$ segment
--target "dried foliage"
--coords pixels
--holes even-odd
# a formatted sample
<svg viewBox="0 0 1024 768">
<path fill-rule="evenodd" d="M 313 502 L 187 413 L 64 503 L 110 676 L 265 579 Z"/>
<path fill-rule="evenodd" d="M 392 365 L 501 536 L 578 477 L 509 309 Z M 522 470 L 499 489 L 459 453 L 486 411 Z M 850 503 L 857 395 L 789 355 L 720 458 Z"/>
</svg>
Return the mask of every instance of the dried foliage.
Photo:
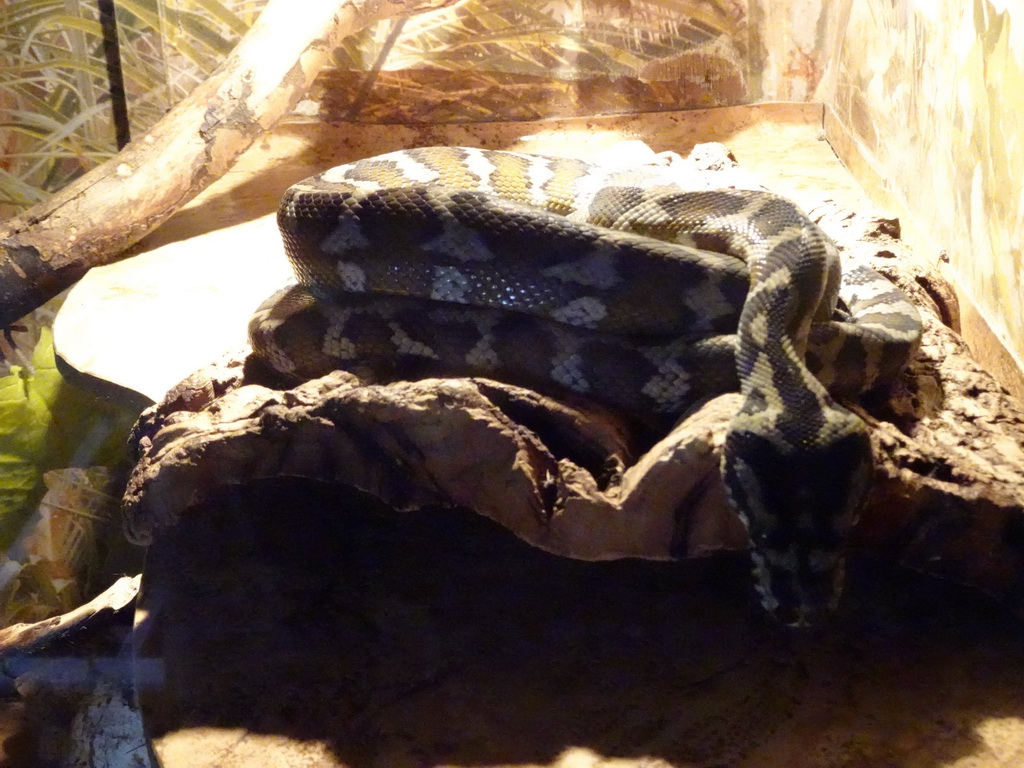
<svg viewBox="0 0 1024 768">
<path fill-rule="evenodd" d="M 105 61 L 102 50 L 102 32 L 95 3 L 78 0 L 21 0 L 7 4 L 0 19 L 0 187 L 0 219 L 4 219 L 48 197 L 88 169 L 111 157 L 116 150 Z M 260 0 L 117 0 L 120 45 L 132 130 L 139 133 L 149 128 L 223 59 L 255 18 L 263 4 Z"/>
</svg>

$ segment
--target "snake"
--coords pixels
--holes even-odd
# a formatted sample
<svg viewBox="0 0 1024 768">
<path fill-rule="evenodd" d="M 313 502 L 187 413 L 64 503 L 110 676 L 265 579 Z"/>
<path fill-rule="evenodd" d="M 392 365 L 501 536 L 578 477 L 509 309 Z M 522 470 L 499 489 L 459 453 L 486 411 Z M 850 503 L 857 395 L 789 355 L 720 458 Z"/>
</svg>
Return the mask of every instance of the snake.
<svg viewBox="0 0 1024 768">
<path fill-rule="evenodd" d="M 254 355 L 285 379 L 303 382 L 342 368 L 366 376 L 403 380 L 437 376 L 480 376 L 596 402 L 648 423 L 670 425 L 706 398 L 738 389 L 742 403 L 727 425 L 719 467 L 729 501 L 750 534 L 755 589 L 764 608 L 787 624 L 804 625 L 835 609 L 841 591 L 846 536 L 866 501 L 874 471 L 869 429 L 863 420 L 838 401 L 887 385 L 903 372 L 918 347 L 922 323 L 915 307 L 893 282 L 863 264 L 841 260 L 836 245 L 793 201 L 765 190 L 685 189 L 658 166 L 610 169 L 580 160 L 487 149 L 442 146 L 400 150 L 328 169 L 287 189 L 278 210 L 278 225 L 295 278 L 256 309 L 248 328 Z"/>
</svg>

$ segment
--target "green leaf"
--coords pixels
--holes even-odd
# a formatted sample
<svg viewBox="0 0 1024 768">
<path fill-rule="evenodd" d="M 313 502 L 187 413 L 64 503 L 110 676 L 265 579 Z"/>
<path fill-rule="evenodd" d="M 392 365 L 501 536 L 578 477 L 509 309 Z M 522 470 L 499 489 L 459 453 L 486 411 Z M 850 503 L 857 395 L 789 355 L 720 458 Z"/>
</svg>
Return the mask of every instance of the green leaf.
<svg viewBox="0 0 1024 768">
<path fill-rule="evenodd" d="M 14 367 L 10 376 L 0 377 L 0 550 L 8 548 L 38 503 L 43 491 L 42 476 L 47 470 L 71 466 L 123 465 L 126 459 L 124 448 L 127 433 L 138 414 L 115 403 L 107 402 L 64 381 L 54 362 L 51 330 L 45 327 L 33 357 L 33 370 Z"/>
</svg>

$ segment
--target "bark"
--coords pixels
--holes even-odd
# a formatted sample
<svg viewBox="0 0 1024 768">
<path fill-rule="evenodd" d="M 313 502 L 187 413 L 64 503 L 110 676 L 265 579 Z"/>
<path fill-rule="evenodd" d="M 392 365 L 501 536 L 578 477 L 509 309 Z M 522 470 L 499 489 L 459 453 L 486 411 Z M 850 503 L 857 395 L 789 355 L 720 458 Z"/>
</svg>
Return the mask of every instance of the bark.
<svg viewBox="0 0 1024 768">
<path fill-rule="evenodd" d="M 11 674 L 9 667 L 11 659 L 41 651 L 59 642 L 73 642 L 74 638 L 96 624 L 134 611 L 135 601 L 139 591 L 140 576 L 124 576 L 92 600 L 65 614 L 29 624 L 19 623 L 0 629 L 0 664 L 7 673 Z"/>
<path fill-rule="evenodd" d="M 535 546 L 568 557 L 591 560 L 625 557 L 671 559 L 749 547 L 745 530 L 727 504 L 718 468 L 718 453 L 729 418 L 739 404 L 738 394 L 726 394 L 705 404 L 654 445 L 638 453 L 627 427 L 610 413 L 587 405 L 559 403 L 534 393 L 484 380 L 451 379 L 369 385 L 341 371 L 286 391 L 266 385 L 257 367 L 237 358 L 197 373 L 144 415 L 131 440 L 138 458 L 125 499 L 126 526 L 132 538 L 145 543 L 224 487 L 273 476 L 297 476 L 357 487 L 403 511 L 441 504 L 468 508 L 495 520 Z M 919 569 L 983 589 L 1021 613 L 1024 594 L 1024 408 L 973 362 L 963 341 L 940 321 L 932 296 L 946 295 L 934 278 L 899 261 L 898 283 L 922 305 L 926 327 L 921 350 L 906 374 L 886 393 L 855 406 L 872 428 L 876 470 L 873 493 L 852 534 L 851 545 Z M 857 242 L 882 254 L 875 264 L 894 267 L 900 247 L 875 220 L 873 234 Z M 863 229 L 865 221 L 843 219 L 843 226 Z"/>
<path fill-rule="evenodd" d="M 91 267 L 113 261 L 231 167 L 235 159 L 303 97 L 319 70 L 330 61 L 332 51 L 345 37 L 380 19 L 410 15 L 451 5 L 455 0 L 308 0 L 298 14 L 291 0 L 271 0 L 246 36 L 217 70 L 169 113 L 146 136 L 136 139 L 110 160 L 86 174 L 54 196 L 0 226 L 0 327 L 11 324 L 80 278 Z"/>
</svg>

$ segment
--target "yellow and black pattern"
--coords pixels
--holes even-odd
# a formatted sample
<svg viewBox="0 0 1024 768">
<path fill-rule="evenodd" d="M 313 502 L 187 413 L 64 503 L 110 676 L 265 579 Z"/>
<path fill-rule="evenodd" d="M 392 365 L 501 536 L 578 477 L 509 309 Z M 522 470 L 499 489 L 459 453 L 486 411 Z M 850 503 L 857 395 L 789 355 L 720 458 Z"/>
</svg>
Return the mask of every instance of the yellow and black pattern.
<svg viewBox="0 0 1024 768">
<path fill-rule="evenodd" d="M 788 621 L 801 623 L 834 600 L 843 539 L 865 497 L 871 473 L 871 452 L 866 425 L 832 398 L 857 394 L 898 375 L 915 350 L 921 331 L 916 310 L 892 284 L 864 266 L 841 271 L 835 246 L 792 202 L 769 193 L 737 190 L 687 191 L 671 184 L 655 169 L 607 173 L 580 161 L 466 148 L 435 147 L 396 152 L 328 170 L 288 189 L 278 214 L 279 224 L 298 282 L 267 300 L 254 315 L 249 332 L 255 351 L 281 373 L 300 381 L 343 367 L 378 380 L 443 375 L 483 375 L 522 385 L 580 393 L 645 420 L 669 422 L 701 397 L 739 388 L 745 402 L 730 425 L 722 458 L 723 480 L 753 540 L 757 581 L 764 605 Z"/>
</svg>

